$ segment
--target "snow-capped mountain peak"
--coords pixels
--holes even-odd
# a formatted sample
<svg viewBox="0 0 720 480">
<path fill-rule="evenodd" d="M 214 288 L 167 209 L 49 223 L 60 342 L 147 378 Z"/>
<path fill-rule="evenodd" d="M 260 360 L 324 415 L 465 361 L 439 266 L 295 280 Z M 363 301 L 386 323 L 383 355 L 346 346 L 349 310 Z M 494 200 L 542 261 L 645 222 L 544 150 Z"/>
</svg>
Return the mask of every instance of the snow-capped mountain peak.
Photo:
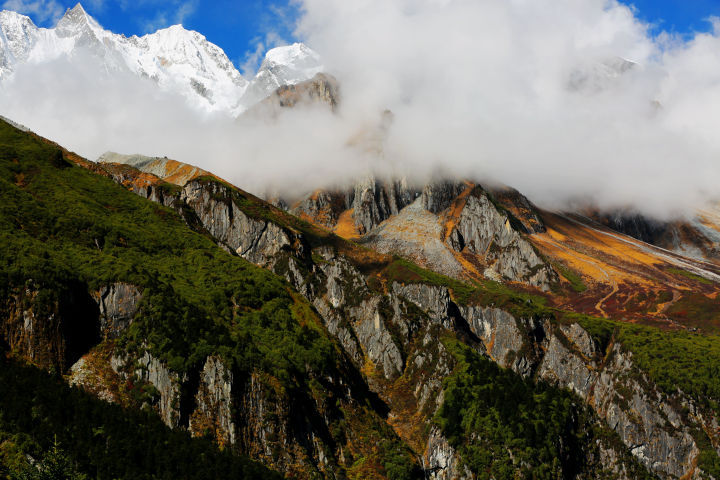
<svg viewBox="0 0 720 480">
<path fill-rule="evenodd" d="M 58 22 L 55 28 L 56 33 L 61 37 L 69 37 L 88 29 L 92 31 L 103 30 L 99 23 L 86 12 L 79 2 L 76 6 L 71 9 L 67 9 L 63 17 Z"/>
<path fill-rule="evenodd" d="M 322 65 L 319 55 L 311 49 L 302 43 L 295 43 L 291 45 L 278 47 L 268 50 L 263 63 L 266 66 L 277 65 L 281 65 L 293 68 L 297 70 L 306 69 L 315 69 Z"/>
<path fill-rule="evenodd" d="M 251 105 L 264 98 L 282 85 L 293 85 L 313 78 L 316 74 L 324 71 L 320 56 L 314 51 L 302 43 L 295 43 L 291 45 L 273 48 L 267 52 L 258 72 L 251 82 L 243 99 L 242 103 L 247 106 Z"/>
</svg>

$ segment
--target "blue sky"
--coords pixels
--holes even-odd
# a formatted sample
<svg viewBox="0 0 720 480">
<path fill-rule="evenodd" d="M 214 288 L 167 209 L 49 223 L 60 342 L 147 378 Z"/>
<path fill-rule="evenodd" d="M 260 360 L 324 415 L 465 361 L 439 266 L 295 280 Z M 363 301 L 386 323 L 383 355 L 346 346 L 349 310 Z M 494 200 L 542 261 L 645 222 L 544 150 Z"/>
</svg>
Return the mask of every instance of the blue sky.
<svg viewBox="0 0 720 480">
<path fill-rule="evenodd" d="M 720 0 L 634 0 L 632 1 L 625 1 L 621 3 L 632 4 L 636 7 L 636 15 L 641 19 L 654 25 L 654 32 L 664 31 L 686 36 L 698 31 L 703 32 L 710 30 L 711 26 L 707 19 L 712 16 L 720 16 Z"/>
<path fill-rule="evenodd" d="M 265 50 L 279 44 L 293 41 L 294 22 L 298 15 L 297 7 L 287 0 L 270 1 L 250 0 L 226 0 L 210 1 L 188 0 L 84 0 L 83 5 L 104 27 L 116 33 L 141 35 L 180 22 L 187 28 L 201 32 L 211 41 L 224 49 L 230 59 L 241 68 L 254 69 L 262 58 Z M 654 25 L 654 33 L 665 31 L 686 36 L 698 31 L 708 31 L 711 27 L 707 19 L 711 16 L 720 16 L 720 0 L 630 0 L 622 2 L 634 5 L 637 17 Z M 74 6 L 77 0 L 3 0 L 3 8 L 16 10 L 29 15 L 39 26 L 51 27 L 67 8 Z"/>
</svg>

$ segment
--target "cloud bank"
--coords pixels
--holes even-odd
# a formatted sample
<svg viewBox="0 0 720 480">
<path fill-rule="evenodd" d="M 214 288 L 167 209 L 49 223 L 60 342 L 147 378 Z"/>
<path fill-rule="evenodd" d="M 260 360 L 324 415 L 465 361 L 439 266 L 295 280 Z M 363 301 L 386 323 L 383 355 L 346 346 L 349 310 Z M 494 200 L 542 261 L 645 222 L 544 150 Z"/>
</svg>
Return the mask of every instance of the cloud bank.
<svg viewBox="0 0 720 480">
<path fill-rule="evenodd" d="M 297 35 L 322 56 L 324 64 L 340 81 L 343 102 L 336 115 L 320 109 L 287 111 L 274 122 L 237 122 L 229 117 L 201 115 L 189 109 L 182 99 L 158 92 L 150 82 L 119 73 L 99 75 L 96 60 L 82 56 L 22 68 L 0 88 L 0 112 L 93 159 L 106 150 L 166 156 L 201 166 L 251 191 L 260 192 L 268 188 L 293 194 L 347 180 L 374 171 L 406 173 L 423 182 L 441 171 L 454 176 L 497 181 L 513 186 L 544 207 L 561 208 L 588 203 L 604 208 L 633 207 L 660 218 L 685 213 L 720 194 L 720 71 L 720 23 L 715 21 L 714 30 L 686 41 L 666 35 L 652 36 L 629 8 L 612 0 L 364 0 L 344 3 L 333 0 L 301 0 Z M 380 158 L 349 145 L 348 139 L 377 125 L 385 108 L 394 114 Z"/>
<path fill-rule="evenodd" d="M 371 113 L 385 106 L 396 114 L 386 148 L 386 159 L 407 171 L 430 171 L 439 164 L 457 175 L 492 178 L 513 186 L 547 207 L 564 208 L 570 202 L 591 201 L 606 209 L 632 205 L 660 216 L 693 207 L 711 195 L 720 195 L 720 109 L 713 107 L 720 104 L 720 25 L 716 21 L 714 33 L 698 35 L 688 43 L 664 35 L 652 38 L 646 25 L 636 19 L 631 9 L 612 0 L 415 0 L 340 2 L 329 0 L 305 0 L 299 32 L 323 57 L 325 63 L 340 79 L 345 95 L 345 111 Z"/>
</svg>

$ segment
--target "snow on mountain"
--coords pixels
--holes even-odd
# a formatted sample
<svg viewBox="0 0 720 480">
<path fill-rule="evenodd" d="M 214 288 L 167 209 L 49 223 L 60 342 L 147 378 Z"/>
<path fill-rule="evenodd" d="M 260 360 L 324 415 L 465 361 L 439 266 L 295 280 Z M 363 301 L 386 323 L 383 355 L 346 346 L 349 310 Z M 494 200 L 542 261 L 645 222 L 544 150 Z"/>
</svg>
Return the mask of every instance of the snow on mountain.
<svg viewBox="0 0 720 480">
<path fill-rule="evenodd" d="M 324 68 L 318 54 L 302 43 L 294 43 L 293 45 L 278 47 L 268 51 L 258 72 L 251 82 L 242 101 L 243 105 L 248 107 L 263 99 L 279 87 L 283 85 L 293 85 L 311 79 L 318 73 L 323 72 Z"/>
<path fill-rule="evenodd" d="M 55 28 L 47 29 L 35 26 L 30 18 L 12 11 L 0 11 L 0 82 L 9 77 L 17 66 L 24 64 L 38 64 L 65 56 L 71 58 L 86 52 L 101 60 L 102 67 L 108 71 L 127 70 L 139 76 L 153 79 L 161 89 L 182 94 L 190 104 L 204 111 L 219 111 L 237 114 L 268 95 L 281 85 L 298 83 L 312 77 L 322 69 L 318 55 L 303 44 L 280 47 L 269 51 L 256 77 L 249 83 L 238 71 L 221 48 L 211 43 L 200 33 L 184 29 L 180 24 L 147 35 L 127 37 L 106 30 L 78 4 L 74 8 L 68 9 Z"/>
<path fill-rule="evenodd" d="M 0 79 L 11 71 L 13 66 L 17 63 L 27 60 L 29 54 L 36 42 L 38 37 L 38 29 L 29 18 L 12 11 L 0 11 Z"/>
</svg>

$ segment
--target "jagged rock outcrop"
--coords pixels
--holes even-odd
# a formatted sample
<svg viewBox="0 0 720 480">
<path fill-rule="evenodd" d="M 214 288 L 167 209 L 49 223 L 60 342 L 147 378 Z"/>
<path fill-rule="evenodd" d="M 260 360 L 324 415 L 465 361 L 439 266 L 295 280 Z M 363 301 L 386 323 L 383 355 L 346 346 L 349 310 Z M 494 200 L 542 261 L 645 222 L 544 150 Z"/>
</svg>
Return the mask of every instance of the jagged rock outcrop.
<svg viewBox="0 0 720 480">
<path fill-rule="evenodd" d="M 623 350 L 619 343 L 613 346 L 604 363 L 599 363 L 595 360 L 602 357 L 590 335 L 579 324 L 553 325 L 545 321 L 519 319 L 504 310 L 492 308 L 454 306 L 470 329 L 483 342 L 488 355 L 502 366 L 509 368 L 524 376 L 536 375 L 540 378 L 571 390 L 588 403 L 610 428 L 615 431 L 632 454 L 651 471 L 665 478 L 679 477 L 695 471 L 694 463 L 699 452 L 691 433 L 691 428 L 674 405 L 693 405 L 692 401 L 686 397 L 667 399 L 632 363 L 632 354 Z M 396 287 L 407 299 L 441 322 L 453 304 L 437 287 L 417 285 L 409 287 Z M 602 454 L 606 459 L 618 457 L 605 447 Z"/>
<path fill-rule="evenodd" d="M 134 373 L 135 378 L 148 383 L 154 386 L 158 393 L 157 406 L 158 412 L 164 423 L 170 427 L 180 427 L 180 402 L 181 384 L 188 379 L 171 370 L 162 362 L 146 351 L 142 357 L 138 359 Z"/>
<path fill-rule="evenodd" d="M 189 430 L 195 435 L 201 436 L 209 434 L 216 439 L 221 446 L 229 446 L 236 443 L 236 427 L 233 417 L 233 374 L 218 357 L 210 356 L 206 361 L 200 374 L 198 390 L 195 396 L 196 409 L 189 418 Z"/>
<path fill-rule="evenodd" d="M 335 192 L 320 190 L 295 203 L 290 212 L 337 232 L 346 237 L 360 236 L 369 232 L 385 220 L 394 215 L 414 201 L 419 193 L 416 189 L 409 185 L 406 179 L 383 181 L 370 174 L 367 177 L 357 182 L 349 188 Z"/>
<path fill-rule="evenodd" d="M 438 324 L 448 329 L 452 329 L 456 320 L 456 316 L 453 310 L 454 303 L 451 302 L 449 292 L 447 288 L 420 284 L 409 284 L 405 285 L 398 283 L 393 283 L 392 290 L 394 294 L 412 302 L 428 315 L 430 321 Z"/>
<path fill-rule="evenodd" d="M 557 281 L 557 274 L 542 260 L 533 247 L 514 227 L 512 223 L 513 219 L 508 214 L 502 214 L 492 203 L 485 192 L 479 192 L 477 190 L 468 196 L 460 214 L 447 237 L 449 245 L 458 252 L 469 252 L 484 258 L 486 265 L 484 272 L 485 276 L 501 281 L 505 279 L 525 283 L 549 290 L 551 283 Z"/>
<path fill-rule="evenodd" d="M 422 193 L 422 204 L 425 209 L 437 215 L 448 208 L 451 204 L 467 187 L 465 183 L 458 182 L 442 181 L 444 182 L 430 183 L 424 187 Z"/>
<path fill-rule="evenodd" d="M 92 296 L 98 304 L 100 317 L 100 329 L 104 338 L 109 339 L 115 339 L 119 337 L 124 329 L 130 325 L 136 313 L 138 312 L 142 295 L 136 286 L 124 283 L 114 283 L 110 285 L 102 288 L 98 292 L 93 292 Z"/>
<path fill-rule="evenodd" d="M 463 306 L 459 307 L 463 317 L 467 320 L 470 329 L 483 343 L 489 356 L 502 367 L 509 368 L 525 377 L 530 376 L 533 372 L 533 366 L 538 355 L 538 343 L 542 341 L 544 334 L 542 323 L 532 319 L 528 320 L 518 319 L 506 311 L 491 307 Z"/>
<path fill-rule="evenodd" d="M 202 224 L 217 240 L 251 262 L 263 266 L 267 266 L 271 259 L 281 251 L 290 248 L 294 243 L 296 239 L 291 237 L 288 232 L 271 222 L 253 219 L 248 216 L 231 200 L 232 194 L 228 188 L 218 183 L 204 183 L 197 181 L 191 181 L 183 188 L 181 199 L 194 210 Z"/>
<path fill-rule="evenodd" d="M 388 320 L 383 318 L 378 307 L 382 299 L 376 297 L 364 301 L 358 306 L 351 309 L 351 316 L 358 322 L 355 328 L 355 332 L 369 359 L 382 370 L 386 378 L 390 379 L 398 377 L 404 371 L 404 363 L 401 352 L 395 343 L 392 334 L 385 324 Z"/>
<path fill-rule="evenodd" d="M 573 326 L 574 332 L 564 328 L 572 345 L 566 346 L 558 334 L 551 336 L 547 351 L 538 371 L 540 378 L 555 382 L 576 392 L 581 398 L 585 399 L 618 435 L 635 456 L 652 471 L 677 477 L 681 477 L 694 470 L 694 463 L 699 452 L 689 427 L 682 422 L 680 413 L 669 399 L 658 391 L 643 374 L 638 371 L 632 360 L 632 354 L 623 350 L 619 344 L 614 344 L 602 366 L 591 360 L 583 360 L 582 355 L 594 353 L 594 348 L 590 351 L 587 335 L 582 333 L 579 326 Z M 574 346 L 576 353 L 571 351 Z"/>
<path fill-rule="evenodd" d="M 366 179 L 355 184 L 353 193 L 351 206 L 355 223 L 361 235 L 368 232 L 392 215 L 396 215 L 399 211 L 413 201 L 415 196 L 414 190 L 408 186 L 406 180 L 401 180 L 389 182 L 380 182 L 373 176 L 368 176 Z"/>
<path fill-rule="evenodd" d="M 470 480 L 476 477 L 469 470 L 463 465 L 462 465 L 457 453 L 442 434 L 437 427 L 433 427 L 430 432 L 426 448 L 426 456 L 427 466 L 425 467 L 428 477 L 439 480 Z"/>
</svg>

